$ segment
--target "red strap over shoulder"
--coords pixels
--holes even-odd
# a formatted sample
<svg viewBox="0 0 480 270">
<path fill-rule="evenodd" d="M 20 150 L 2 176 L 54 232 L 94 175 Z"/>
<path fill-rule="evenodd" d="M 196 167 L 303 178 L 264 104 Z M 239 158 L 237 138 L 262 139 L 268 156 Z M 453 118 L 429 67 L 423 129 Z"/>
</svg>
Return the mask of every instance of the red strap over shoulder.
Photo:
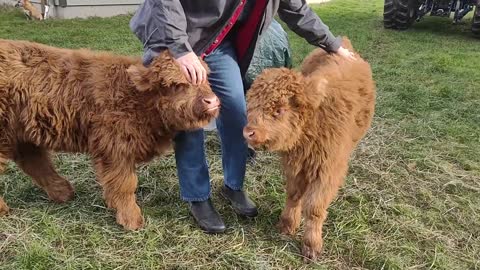
<svg viewBox="0 0 480 270">
<path fill-rule="evenodd" d="M 209 54 L 215 50 L 221 43 L 235 24 L 242 12 L 244 8 L 245 4 L 247 0 L 241 0 L 240 4 L 239 5 L 235 10 L 227 25 L 222 30 L 211 45 L 210 46 L 201 56 L 202 59 Z"/>
<path fill-rule="evenodd" d="M 250 46 L 258 27 L 263 15 L 268 2 L 268 0 L 255 0 L 255 4 L 247 20 L 241 27 L 238 31 L 236 39 L 236 44 L 237 57 L 239 60 L 243 58 L 247 52 L 247 51 Z"/>
</svg>

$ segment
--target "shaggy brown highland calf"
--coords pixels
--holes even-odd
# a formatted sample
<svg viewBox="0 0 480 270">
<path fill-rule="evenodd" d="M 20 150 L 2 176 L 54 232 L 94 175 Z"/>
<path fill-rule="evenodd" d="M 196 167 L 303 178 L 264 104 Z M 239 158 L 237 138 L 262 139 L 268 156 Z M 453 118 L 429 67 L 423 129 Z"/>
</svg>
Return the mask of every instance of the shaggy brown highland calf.
<svg viewBox="0 0 480 270">
<path fill-rule="evenodd" d="M 0 172 L 4 168 L 7 160 L 12 160 L 27 174 L 33 178 L 34 183 L 44 190 L 55 203 L 71 200 L 74 194 L 72 186 L 56 172 L 49 157 L 48 150 L 87 153 L 92 159 L 98 180 L 103 188 L 107 206 L 115 209 L 117 222 L 127 229 L 137 229 L 143 226 L 143 217 L 136 201 L 135 192 L 137 185 L 136 164 L 148 161 L 168 149 L 176 132 L 204 127 L 218 114 L 220 102 L 207 84 L 195 86 L 189 83 L 169 54 L 164 53 L 157 57 L 149 67 L 143 67 L 141 59 L 83 50 L 66 50 L 28 42 L 0 40 Z M 0 214 L 6 214 L 8 207 L 0 196 Z"/>
<path fill-rule="evenodd" d="M 342 184 L 347 171 L 350 155 L 370 126 L 374 111 L 375 95 L 375 88 L 369 64 L 357 55 L 357 59 L 353 61 L 316 49 L 304 61 L 301 73 L 283 68 L 266 70 L 256 79 L 247 95 L 248 103 L 248 124 L 244 130 L 244 136 L 252 146 L 265 146 L 268 150 L 281 152 L 283 170 L 286 177 L 286 188 L 287 194 L 286 205 L 281 215 L 278 227 L 283 234 L 293 234 L 299 226 L 303 209 L 305 220 L 305 229 L 302 253 L 307 259 L 315 259 L 320 253 L 323 245 L 322 234 L 322 227 L 327 215 L 327 209 Z M 349 40 L 344 39 L 344 47 L 353 50 Z"/>
</svg>

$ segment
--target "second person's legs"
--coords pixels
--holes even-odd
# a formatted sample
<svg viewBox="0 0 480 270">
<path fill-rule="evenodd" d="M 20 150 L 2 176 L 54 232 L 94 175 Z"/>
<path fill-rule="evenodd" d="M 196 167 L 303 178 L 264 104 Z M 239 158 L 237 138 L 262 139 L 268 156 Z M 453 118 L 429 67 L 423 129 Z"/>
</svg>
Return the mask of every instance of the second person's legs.
<svg viewBox="0 0 480 270">
<path fill-rule="evenodd" d="M 248 152 L 248 148 L 242 132 L 247 122 L 244 89 L 240 69 L 236 57 L 236 53 L 232 43 L 227 40 L 212 54 L 205 59 L 211 70 L 209 77 L 209 81 L 214 92 L 219 98 L 221 102 L 221 107 L 220 114 L 216 121 L 218 130 L 221 140 L 223 173 L 224 171 L 224 186 L 222 189 L 222 195 L 232 204 L 233 208 L 238 214 L 250 217 L 257 216 L 257 210 L 255 204 L 251 201 L 243 190 L 247 159 Z"/>
<path fill-rule="evenodd" d="M 242 131 L 247 122 L 246 113 L 246 107 L 243 84 L 239 67 L 236 58 L 235 51 L 231 43 L 227 41 L 220 46 L 210 56 L 204 58 L 212 72 L 209 75 L 209 81 L 214 92 L 219 98 L 221 102 L 221 107 L 220 114 L 216 121 L 218 132 L 221 138 L 222 158 L 225 185 L 234 190 L 242 190 L 245 175 L 247 155 L 247 146 Z"/>
</svg>

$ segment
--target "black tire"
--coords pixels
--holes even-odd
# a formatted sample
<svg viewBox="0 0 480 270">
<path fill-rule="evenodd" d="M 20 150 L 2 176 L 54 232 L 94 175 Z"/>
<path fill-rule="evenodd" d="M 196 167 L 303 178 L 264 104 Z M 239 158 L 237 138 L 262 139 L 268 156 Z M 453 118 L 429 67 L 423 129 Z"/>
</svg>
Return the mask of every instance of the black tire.
<svg viewBox="0 0 480 270">
<path fill-rule="evenodd" d="M 480 37 L 480 4 L 476 4 L 478 5 L 476 6 L 472 22 L 472 26 L 471 29 L 473 34 Z"/>
<path fill-rule="evenodd" d="M 384 5 L 384 27 L 393 29 L 404 30 L 411 26 L 414 21 L 415 21 L 417 12 L 419 5 L 418 0 L 385 0 Z"/>
</svg>

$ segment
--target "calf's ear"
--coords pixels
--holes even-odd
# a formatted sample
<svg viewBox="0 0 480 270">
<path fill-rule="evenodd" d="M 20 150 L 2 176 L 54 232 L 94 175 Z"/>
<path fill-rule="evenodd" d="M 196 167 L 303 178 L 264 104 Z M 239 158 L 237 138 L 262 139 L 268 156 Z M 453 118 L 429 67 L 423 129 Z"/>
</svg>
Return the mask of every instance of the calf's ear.
<svg viewBox="0 0 480 270">
<path fill-rule="evenodd" d="M 152 74 L 154 79 L 154 83 L 158 83 L 165 87 L 171 87 L 183 85 L 188 85 L 189 83 L 185 75 L 182 71 L 180 66 L 176 63 L 174 59 L 168 51 L 169 50 L 165 50 L 154 59 L 152 63 L 149 67 L 149 69 Z"/>
<path fill-rule="evenodd" d="M 307 77 L 304 92 L 307 102 L 314 108 L 318 108 L 324 100 L 327 94 L 328 82 L 328 80 L 322 77 L 318 76 L 315 76 L 311 77 Z"/>
<path fill-rule="evenodd" d="M 127 69 L 127 73 L 130 79 L 134 84 L 136 88 L 140 91 L 146 91 L 151 90 L 153 85 L 151 81 L 151 77 L 148 69 L 141 65 L 132 65 Z"/>
</svg>

